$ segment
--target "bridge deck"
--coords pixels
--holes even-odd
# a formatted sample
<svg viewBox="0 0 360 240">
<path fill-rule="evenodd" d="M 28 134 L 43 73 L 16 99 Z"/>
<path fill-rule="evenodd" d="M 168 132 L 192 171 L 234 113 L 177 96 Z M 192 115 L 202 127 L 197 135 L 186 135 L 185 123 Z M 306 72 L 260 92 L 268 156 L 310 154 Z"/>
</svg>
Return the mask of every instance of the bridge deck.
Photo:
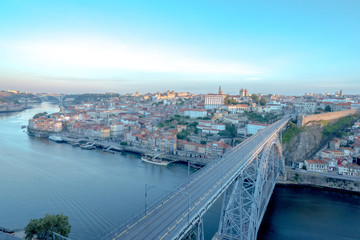
<svg viewBox="0 0 360 240">
<path fill-rule="evenodd" d="M 257 154 L 272 136 L 280 131 L 288 121 L 288 118 L 284 118 L 261 131 L 257 134 L 249 138 L 228 152 L 188 178 L 186 182 L 170 194 L 165 197 L 162 201 L 153 206 L 145 213 L 126 225 L 120 227 L 104 238 L 113 240 L 124 239 L 175 239 L 184 234 L 212 204 L 226 189 L 244 168 L 249 161 Z"/>
</svg>

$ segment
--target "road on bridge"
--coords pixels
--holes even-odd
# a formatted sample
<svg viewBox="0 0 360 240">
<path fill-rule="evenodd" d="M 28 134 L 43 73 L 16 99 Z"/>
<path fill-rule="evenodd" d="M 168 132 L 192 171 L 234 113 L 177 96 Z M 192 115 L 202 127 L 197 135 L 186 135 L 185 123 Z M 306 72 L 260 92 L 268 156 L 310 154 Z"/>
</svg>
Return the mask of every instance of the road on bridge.
<svg viewBox="0 0 360 240">
<path fill-rule="evenodd" d="M 272 136 L 276 134 L 285 126 L 290 118 L 286 117 L 271 125 L 241 143 L 205 167 L 189 177 L 185 183 L 166 196 L 159 202 L 147 210 L 143 215 L 139 216 L 130 222 L 118 228 L 113 232 L 106 236 L 103 240 L 138 239 L 176 239 L 180 236 L 183 236 L 193 225 L 227 188 L 245 167 L 248 161 L 252 159 L 262 148 Z"/>
</svg>

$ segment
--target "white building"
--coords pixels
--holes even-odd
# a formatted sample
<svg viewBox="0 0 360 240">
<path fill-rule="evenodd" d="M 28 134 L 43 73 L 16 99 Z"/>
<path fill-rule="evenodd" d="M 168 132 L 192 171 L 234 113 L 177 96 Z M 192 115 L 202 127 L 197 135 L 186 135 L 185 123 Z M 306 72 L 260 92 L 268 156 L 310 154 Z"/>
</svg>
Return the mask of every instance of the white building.
<svg viewBox="0 0 360 240">
<path fill-rule="evenodd" d="M 294 105 L 297 111 L 301 114 L 312 114 L 316 112 L 317 104 L 316 102 L 297 102 L 299 103 L 295 103 Z"/>
<path fill-rule="evenodd" d="M 306 168 L 307 171 L 320 172 L 327 172 L 328 167 L 329 163 L 325 160 L 319 159 L 313 159 L 311 160 L 305 160 L 305 164 Z"/>
<path fill-rule="evenodd" d="M 207 116 L 207 111 L 203 109 L 185 109 L 184 112 L 184 116 L 189 116 L 191 118 L 195 118 L 202 117 L 202 118 Z"/>
<path fill-rule="evenodd" d="M 124 132 L 124 124 L 122 123 L 114 123 L 110 125 L 110 136 L 113 137 L 117 137 L 121 136 Z"/>
<path fill-rule="evenodd" d="M 225 96 L 224 94 L 209 94 L 205 95 L 205 109 L 207 110 L 214 109 L 220 107 L 224 104 L 224 100 Z"/>
<path fill-rule="evenodd" d="M 226 106 L 226 107 L 225 110 L 226 108 L 229 112 L 236 113 L 242 113 L 246 111 L 250 111 L 250 106 L 246 104 L 238 104 L 236 105 L 230 105 Z"/>
<path fill-rule="evenodd" d="M 210 121 L 199 121 L 199 125 L 198 123 L 197 128 L 202 130 L 202 132 L 211 134 L 215 134 L 221 131 L 225 130 L 225 125 L 223 124 L 218 123 L 214 123 Z"/>
<path fill-rule="evenodd" d="M 247 134 L 255 134 L 259 131 L 267 127 L 269 125 L 267 124 L 254 123 L 250 123 L 248 124 L 247 125 Z"/>
</svg>

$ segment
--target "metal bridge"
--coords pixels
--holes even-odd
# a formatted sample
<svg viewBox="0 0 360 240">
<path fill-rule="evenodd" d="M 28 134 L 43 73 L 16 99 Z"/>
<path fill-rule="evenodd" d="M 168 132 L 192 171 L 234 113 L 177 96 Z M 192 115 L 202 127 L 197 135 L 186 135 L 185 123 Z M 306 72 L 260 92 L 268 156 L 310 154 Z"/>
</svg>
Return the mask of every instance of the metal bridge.
<svg viewBox="0 0 360 240">
<path fill-rule="evenodd" d="M 118 228 L 102 239 L 107 240 L 134 239 L 156 239 L 160 240 L 171 239 L 183 239 L 191 233 L 198 239 L 204 239 L 202 219 L 204 214 L 220 196 L 224 194 L 223 203 L 217 239 L 232 239 L 251 240 L 256 239 L 259 227 L 275 185 L 279 173 L 284 170 L 279 134 L 291 117 L 287 116 L 264 129 L 241 143 L 205 167 L 189 177 L 187 181 L 154 205 L 146 209 L 144 213 L 128 223 Z"/>
</svg>

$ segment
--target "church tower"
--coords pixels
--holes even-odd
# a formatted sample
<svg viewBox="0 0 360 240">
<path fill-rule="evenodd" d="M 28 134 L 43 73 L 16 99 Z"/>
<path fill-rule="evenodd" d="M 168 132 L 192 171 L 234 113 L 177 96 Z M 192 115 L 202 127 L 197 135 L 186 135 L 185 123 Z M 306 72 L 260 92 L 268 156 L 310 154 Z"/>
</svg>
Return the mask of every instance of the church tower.
<svg viewBox="0 0 360 240">
<path fill-rule="evenodd" d="M 224 93 L 223 92 L 221 89 L 221 86 L 219 86 L 219 90 L 218 94 L 220 95 Z"/>
</svg>

